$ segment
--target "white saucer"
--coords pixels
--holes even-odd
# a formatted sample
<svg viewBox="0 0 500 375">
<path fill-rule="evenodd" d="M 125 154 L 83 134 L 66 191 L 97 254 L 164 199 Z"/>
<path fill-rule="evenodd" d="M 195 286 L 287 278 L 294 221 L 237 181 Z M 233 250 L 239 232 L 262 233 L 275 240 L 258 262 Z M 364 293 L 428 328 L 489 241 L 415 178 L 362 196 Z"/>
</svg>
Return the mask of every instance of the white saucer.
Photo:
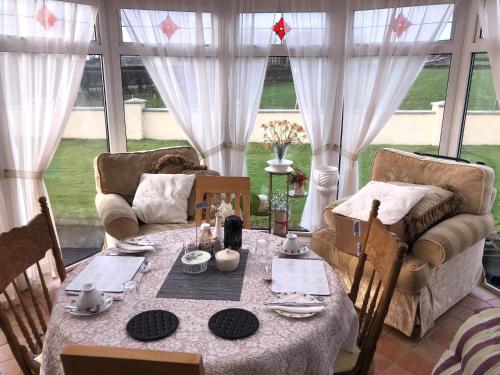
<svg viewBox="0 0 500 375">
<path fill-rule="evenodd" d="M 88 316 L 97 315 L 104 312 L 109 309 L 109 308 L 112 304 L 113 300 L 113 297 L 109 295 L 103 294 L 103 298 L 104 302 L 102 307 L 96 311 L 95 312 L 91 312 L 77 309 L 70 309 L 66 308 L 67 312 L 73 315 L 78 316 Z"/>
<path fill-rule="evenodd" d="M 311 303 L 321 302 L 317 298 L 311 295 L 302 293 L 297 293 L 283 293 L 279 294 L 275 300 L 277 302 L 283 299 L 287 299 L 294 298 L 291 296 L 297 295 L 297 299 L 293 299 L 298 302 L 313 302 Z M 289 318 L 298 319 L 302 319 L 311 317 L 317 314 L 317 312 L 309 313 L 297 313 L 287 312 L 279 310 L 271 310 L 278 314 Z"/>
<path fill-rule="evenodd" d="M 291 257 L 297 257 L 306 254 L 309 250 L 308 246 L 304 245 L 301 245 L 300 249 L 295 253 L 288 252 L 284 250 L 283 249 L 282 247 L 278 247 L 278 252 L 283 255 Z"/>
</svg>

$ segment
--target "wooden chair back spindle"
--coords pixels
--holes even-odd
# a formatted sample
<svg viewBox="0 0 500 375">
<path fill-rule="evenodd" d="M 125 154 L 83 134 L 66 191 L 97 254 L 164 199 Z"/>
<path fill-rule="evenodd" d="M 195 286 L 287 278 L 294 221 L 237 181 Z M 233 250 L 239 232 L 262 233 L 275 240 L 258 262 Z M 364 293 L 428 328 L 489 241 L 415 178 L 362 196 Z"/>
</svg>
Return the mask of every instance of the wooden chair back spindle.
<svg viewBox="0 0 500 375">
<path fill-rule="evenodd" d="M 134 375 L 138 374 L 157 375 L 171 374 L 182 375 L 203 375 L 205 374 L 201 355 L 193 353 L 171 352 L 164 352 L 148 350 L 105 347 L 73 345 L 64 346 L 61 357 L 65 375 L 82 375 L 95 374 L 118 375 Z"/>
<path fill-rule="evenodd" d="M 374 199 L 364 240 L 349 297 L 355 305 L 361 289 L 363 276 L 365 273 L 366 288 L 362 299 L 361 307 L 359 311 L 359 326 L 358 345 L 360 352 L 355 366 L 349 374 L 364 375 L 368 373 L 390 304 L 407 250 L 407 245 L 399 240 L 393 233 L 387 231 L 385 227 L 377 217 L 380 204 L 379 200 Z"/>
<path fill-rule="evenodd" d="M 24 375 L 39 374 L 39 365 L 33 358 L 40 353 L 43 347 L 43 338 L 47 329 L 46 316 L 49 316 L 52 309 L 52 304 L 40 263 L 45 256 L 47 251 L 51 250 L 55 260 L 57 271 L 62 282 L 66 276 L 65 270 L 47 202 L 45 197 L 40 197 L 41 213 L 36 215 L 29 223 L 22 227 L 14 228 L 7 232 L 0 234 L 0 264 L 2 264 L 2 272 L 0 276 L 0 296 L 4 297 L 10 310 L 4 312 L 0 307 L 0 327 L 4 333 L 12 352 Z M 33 266 L 32 272 L 37 272 L 41 288 L 41 296 L 37 297 L 37 293 L 28 276 L 27 269 Z M 17 324 L 19 337 L 14 328 Z"/>
<path fill-rule="evenodd" d="M 212 203 L 216 202 L 212 200 L 214 195 L 220 200 L 217 201 L 222 201 L 222 194 L 224 194 L 223 200 L 227 203 L 233 202 L 233 208 L 236 216 L 243 216 L 243 226 L 246 230 L 250 228 L 250 177 L 234 177 L 212 176 L 196 176 L 196 203 L 203 201 L 209 206 L 205 211 L 205 218 L 202 209 L 197 209 L 195 216 L 195 225 L 200 226 L 203 219 L 209 222 L 210 218 L 209 214 Z M 243 207 L 241 207 L 241 199 L 243 202 Z"/>
</svg>

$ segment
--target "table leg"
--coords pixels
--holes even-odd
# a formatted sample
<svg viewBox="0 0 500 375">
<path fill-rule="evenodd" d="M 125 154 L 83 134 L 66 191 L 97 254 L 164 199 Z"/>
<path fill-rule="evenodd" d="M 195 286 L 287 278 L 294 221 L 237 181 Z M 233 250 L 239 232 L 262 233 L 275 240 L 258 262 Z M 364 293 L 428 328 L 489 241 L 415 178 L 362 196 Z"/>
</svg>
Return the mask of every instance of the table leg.
<svg viewBox="0 0 500 375">
<path fill-rule="evenodd" d="M 287 225 L 286 230 L 286 234 L 288 233 L 289 227 L 289 178 L 290 174 L 287 174 L 286 177 L 286 205 L 287 209 L 286 214 L 286 221 Z"/>
<path fill-rule="evenodd" d="M 271 225 L 272 207 L 272 179 L 273 181 L 272 175 L 273 174 L 269 173 L 269 189 L 268 208 L 268 232 L 270 235 L 271 231 Z"/>
</svg>

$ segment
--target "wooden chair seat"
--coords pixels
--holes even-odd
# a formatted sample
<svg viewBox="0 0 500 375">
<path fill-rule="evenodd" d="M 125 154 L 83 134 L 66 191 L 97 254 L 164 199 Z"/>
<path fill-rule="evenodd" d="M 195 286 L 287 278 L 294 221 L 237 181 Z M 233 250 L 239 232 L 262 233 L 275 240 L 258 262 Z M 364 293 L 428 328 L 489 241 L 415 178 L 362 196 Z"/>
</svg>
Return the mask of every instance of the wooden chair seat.
<svg viewBox="0 0 500 375">
<path fill-rule="evenodd" d="M 243 226 L 246 230 L 250 228 L 250 177 L 234 177 L 212 176 L 196 176 L 196 203 L 204 201 L 209 209 L 203 210 L 197 208 L 195 216 L 195 222 L 196 226 L 200 226 L 202 220 L 210 221 L 209 213 L 211 206 L 217 202 L 225 201 L 227 203 L 232 203 L 236 216 L 243 216 Z M 241 207 L 241 199 L 244 207 Z"/>
<path fill-rule="evenodd" d="M 47 329 L 47 320 L 52 309 L 52 304 L 40 263 L 50 249 L 55 260 L 58 274 L 62 282 L 66 276 L 65 270 L 47 202 L 45 197 L 41 197 L 39 201 L 41 208 L 41 213 L 37 215 L 25 226 L 11 229 L 10 231 L 0 234 L 0 262 L 2 269 L 0 275 L 0 296 L 4 297 L 9 307 L 9 311 L 0 311 L 0 327 L 4 334 L 12 352 L 24 375 L 39 374 L 44 337 Z M 28 276 L 27 271 L 31 266 L 38 275 L 41 286 L 41 292 L 36 289 Z M 20 282 L 26 285 L 21 286 Z"/>
<path fill-rule="evenodd" d="M 377 218 L 380 202 L 374 199 L 368 222 L 368 229 L 362 243 L 362 247 L 349 296 L 355 307 L 358 298 L 362 304 L 358 312 L 359 326 L 359 331 L 357 343 L 357 350 L 353 353 L 340 351 L 334 366 L 334 374 L 365 375 L 369 373 L 376 348 L 396 285 L 407 249 L 407 245 L 399 240 L 393 233 L 388 232 L 383 224 Z M 366 272 L 369 281 L 364 294 L 359 293 L 361 280 Z M 368 259 L 373 267 L 365 269 Z"/>
<path fill-rule="evenodd" d="M 65 375 L 135 375 L 139 374 L 156 375 L 204 375 L 204 369 L 201 355 L 195 353 L 173 352 L 166 352 L 138 349 L 119 348 L 78 345 L 69 345 L 64 347 L 61 355 L 61 359 L 64 369 Z"/>
</svg>

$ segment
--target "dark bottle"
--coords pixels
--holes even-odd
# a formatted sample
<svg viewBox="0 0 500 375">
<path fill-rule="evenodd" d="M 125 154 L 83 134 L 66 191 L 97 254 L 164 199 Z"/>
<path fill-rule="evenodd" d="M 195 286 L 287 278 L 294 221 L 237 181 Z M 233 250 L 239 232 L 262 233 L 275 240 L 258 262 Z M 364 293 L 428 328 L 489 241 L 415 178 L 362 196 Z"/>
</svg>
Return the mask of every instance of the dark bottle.
<svg viewBox="0 0 500 375">
<path fill-rule="evenodd" d="M 235 215 L 231 215 L 226 217 L 224 225 L 224 247 L 234 249 L 232 250 L 237 250 L 241 249 L 242 243 L 242 233 L 243 223 L 240 217 Z"/>
</svg>

